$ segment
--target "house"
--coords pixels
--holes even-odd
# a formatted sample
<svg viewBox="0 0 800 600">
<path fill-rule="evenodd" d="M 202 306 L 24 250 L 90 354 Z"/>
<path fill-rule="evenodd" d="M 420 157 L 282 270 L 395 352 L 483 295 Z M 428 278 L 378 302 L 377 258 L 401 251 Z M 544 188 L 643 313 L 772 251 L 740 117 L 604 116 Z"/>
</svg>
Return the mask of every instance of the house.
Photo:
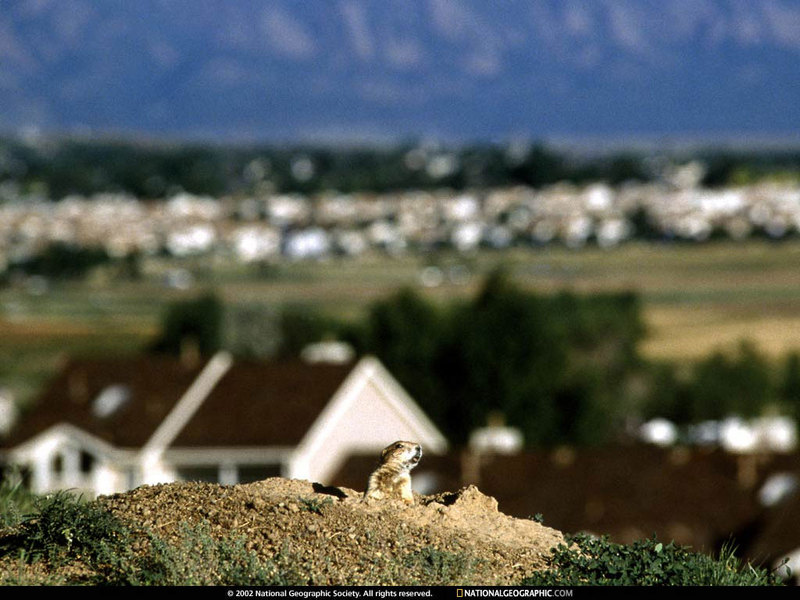
<svg viewBox="0 0 800 600">
<path fill-rule="evenodd" d="M 93 494 L 110 494 L 146 484 L 179 480 L 200 480 L 231 484 L 252 481 L 276 475 L 325 483 L 351 453 L 373 454 L 397 439 L 415 439 L 433 454 L 446 451 L 446 441 L 424 413 L 376 358 L 368 357 L 346 363 L 294 361 L 275 362 L 237 361 L 225 352 L 206 360 L 153 356 L 69 361 L 32 409 L 0 443 L 0 460 L 21 467 L 35 493 L 72 487 Z"/>
</svg>

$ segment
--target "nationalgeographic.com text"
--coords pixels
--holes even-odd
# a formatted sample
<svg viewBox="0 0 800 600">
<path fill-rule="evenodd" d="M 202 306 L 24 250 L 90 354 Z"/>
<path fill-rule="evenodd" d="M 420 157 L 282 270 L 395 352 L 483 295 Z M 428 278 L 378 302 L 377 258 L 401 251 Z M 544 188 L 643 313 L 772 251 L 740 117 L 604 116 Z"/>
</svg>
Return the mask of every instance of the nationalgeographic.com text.
<svg viewBox="0 0 800 600">
<path fill-rule="evenodd" d="M 472 598 L 573 598 L 573 590 L 569 589 L 499 589 L 493 588 L 491 589 L 461 589 L 457 590 L 457 597 Z"/>
</svg>

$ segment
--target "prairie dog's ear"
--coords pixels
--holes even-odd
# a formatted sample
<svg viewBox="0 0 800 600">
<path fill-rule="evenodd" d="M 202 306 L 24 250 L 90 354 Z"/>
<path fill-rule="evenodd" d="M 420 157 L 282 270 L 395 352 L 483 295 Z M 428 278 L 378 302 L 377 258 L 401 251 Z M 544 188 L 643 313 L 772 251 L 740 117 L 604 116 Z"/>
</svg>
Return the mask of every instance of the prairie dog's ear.
<svg viewBox="0 0 800 600">
<path fill-rule="evenodd" d="M 394 446 L 390 446 L 382 450 L 380 457 L 382 462 L 385 461 L 386 458 L 394 448 Z"/>
</svg>

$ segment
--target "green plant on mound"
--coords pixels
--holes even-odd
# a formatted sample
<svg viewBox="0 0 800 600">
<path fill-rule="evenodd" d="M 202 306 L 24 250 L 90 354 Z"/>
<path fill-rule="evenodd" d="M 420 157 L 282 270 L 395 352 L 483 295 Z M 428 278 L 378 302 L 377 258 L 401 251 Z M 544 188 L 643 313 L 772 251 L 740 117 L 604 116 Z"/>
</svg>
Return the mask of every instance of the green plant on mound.
<svg viewBox="0 0 800 600">
<path fill-rule="evenodd" d="M 18 525 L 23 520 L 24 515 L 34 510 L 36 497 L 22 483 L 22 478 L 16 473 L 9 473 L 4 476 L 0 482 L 0 528 Z"/>
<path fill-rule="evenodd" d="M 673 543 L 663 544 L 654 537 L 627 545 L 611 543 L 606 537 L 596 538 L 582 534 L 568 537 L 567 542 L 554 550 L 549 562 L 549 569 L 535 573 L 523 581 L 523 585 L 544 586 L 552 585 L 563 586 L 597 585 L 630 586 L 755 586 L 780 585 L 780 581 L 773 572 L 742 563 L 735 557 L 732 547 L 724 547 L 718 558 L 699 553 L 694 553 Z"/>
<path fill-rule="evenodd" d="M 130 578 L 132 583 L 143 585 L 178 586 L 193 585 L 202 586 L 225 585 L 303 585 L 307 582 L 300 570 L 294 567 L 291 558 L 286 551 L 279 552 L 272 560 L 262 560 L 252 551 L 247 549 L 245 538 L 240 536 L 218 539 L 211 536 L 208 522 L 193 526 L 182 524 L 177 542 L 171 544 L 158 537 L 150 536 L 150 551 L 132 563 L 141 568 L 138 575 Z"/>
<path fill-rule="evenodd" d="M 323 514 L 323 510 L 324 508 L 333 504 L 333 499 L 329 497 L 322 500 L 314 498 L 299 498 L 300 506 L 300 510 L 310 512 L 316 514 Z"/>
<path fill-rule="evenodd" d="M 302 574 L 292 567 L 291 557 L 279 553 L 271 559 L 263 560 L 246 547 L 244 537 L 212 537 L 208 524 L 182 525 L 174 536 L 167 540 L 144 528 L 124 522 L 94 502 L 87 502 L 66 492 L 59 493 L 35 499 L 36 511 L 22 518 L 18 524 L 0 531 L 0 584 L 13 585 L 23 584 L 155 585 L 295 585 L 304 583 Z"/>
<path fill-rule="evenodd" d="M 410 576 L 410 585 L 417 585 L 424 584 L 431 585 L 437 585 L 470 584 L 475 576 L 476 559 L 464 554 L 444 551 L 431 547 L 426 547 L 405 557 L 404 565 Z"/>
<path fill-rule="evenodd" d="M 409 586 L 430 585 L 441 586 L 464 585 L 478 585 L 485 581 L 484 563 L 481 559 L 464 552 L 452 552 L 431 546 L 425 546 L 400 555 L 376 553 L 364 553 L 360 558 L 358 569 L 363 575 L 363 579 L 358 580 L 358 584 L 373 586 Z"/>
<path fill-rule="evenodd" d="M 15 547 L 31 560 L 44 560 L 57 568 L 77 558 L 89 564 L 103 563 L 116 546 L 126 547 L 131 541 L 131 532 L 110 513 L 66 492 L 60 492 L 49 496 L 34 498 L 35 512 L 23 517 L 15 533 L 4 540 L 2 550 L 6 551 Z"/>
</svg>

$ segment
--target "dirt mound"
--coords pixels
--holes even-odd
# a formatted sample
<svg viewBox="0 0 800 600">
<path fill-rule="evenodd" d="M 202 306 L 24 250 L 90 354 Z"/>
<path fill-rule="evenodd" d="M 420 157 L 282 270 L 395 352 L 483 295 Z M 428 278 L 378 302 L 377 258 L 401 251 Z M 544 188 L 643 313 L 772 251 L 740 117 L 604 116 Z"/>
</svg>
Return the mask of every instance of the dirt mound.
<svg viewBox="0 0 800 600">
<path fill-rule="evenodd" d="M 345 488 L 328 488 L 305 481 L 273 478 L 258 482 L 231 486 L 203 483 L 179 483 L 140 487 L 130 492 L 99 498 L 100 503 L 122 519 L 130 519 L 147 527 L 164 540 L 177 542 L 187 526 L 207 526 L 212 536 L 241 536 L 249 549 L 270 561 L 278 557 L 288 566 L 303 574 L 304 581 L 316 585 L 370 585 L 376 582 L 406 584 L 414 582 L 432 584 L 456 580 L 462 584 L 500 585 L 516 583 L 543 565 L 551 549 L 564 541 L 561 533 L 530 520 L 512 518 L 497 511 L 497 502 L 471 486 L 457 492 L 415 497 L 415 504 L 409 507 L 398 501 L 361 501 L 361 493 Z"/>
</svg>

